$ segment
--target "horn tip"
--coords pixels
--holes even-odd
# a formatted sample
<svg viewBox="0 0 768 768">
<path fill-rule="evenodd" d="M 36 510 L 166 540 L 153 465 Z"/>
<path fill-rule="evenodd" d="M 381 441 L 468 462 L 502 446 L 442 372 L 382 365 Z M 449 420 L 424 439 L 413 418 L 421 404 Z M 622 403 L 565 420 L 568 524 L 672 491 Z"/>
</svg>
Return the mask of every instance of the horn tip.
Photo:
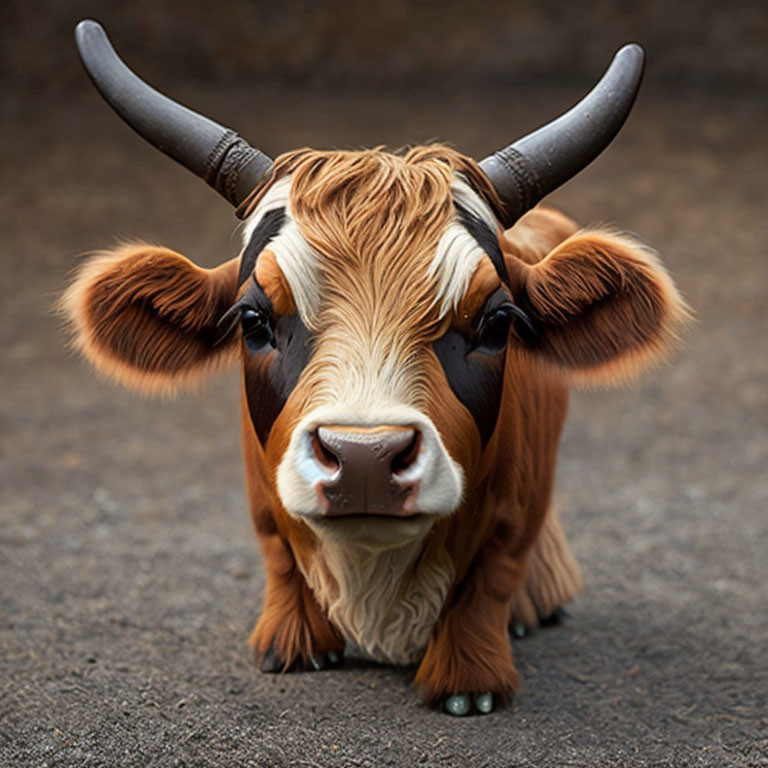
<svg viewBox="0 0 768 768">
<path fill-rule="evenodd" d="M 643 66 L 645 59 L 645 52 L 643 48 L 639 43 L 631 42 L 621 47 L 617 52 L 615 58 L 619 58 L 620 57 L 637 65 Z"/>
<path fill-rule="evenodd" d="M 106 36 L 105 30 L 100 23 L 92 19 L 83 19 L 75 26 L 75 38 L 76 42 L 79 46 L 86 42 L 88 37 L 93 35 L 102 36 Z"/>
<path fill-rule="evenodd" d="M 75 33 L 79 35 L 83 34 L 96 29 L 104 31 L 102 25 L 97 21 L 93 19 L 83 19 L 76 25 L 75 29 Z"/>
</svg>

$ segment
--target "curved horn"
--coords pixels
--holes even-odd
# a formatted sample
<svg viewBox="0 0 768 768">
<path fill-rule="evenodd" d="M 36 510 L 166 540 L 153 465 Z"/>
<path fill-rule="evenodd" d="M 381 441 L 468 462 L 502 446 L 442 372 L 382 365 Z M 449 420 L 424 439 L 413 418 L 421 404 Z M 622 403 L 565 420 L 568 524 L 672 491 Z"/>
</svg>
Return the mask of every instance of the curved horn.
<svg viewBox="0 0 768 768">
<path fill-rule="evenodd" d="M 77 26 L 75 32 L 76 43 L 83 65 L 100 94 L 127 124 L 153 145 L 203 179 L 233 205 L 238 206 L 265 176 L 271 172 L 274 163 L 269 157 L 253 147 L 231 130 L 177 103 L 151 87 L 131 71 L 117 55 L 101 25 L 91 20 L 83 20 Z"/>
<path fill-rule="evenodd" d="M 559 117 L 481 161 L 480 166 L 493 185 L 506 207 L 507 220 L 503 223 L 509 226 L 545 196 L 582 170 L 603 151 L 619 131 L 629 114 L 641 83 L 644 66 L 644 51 L 638 44 L 628 44 L 617 52 L 606 72 L 594 88 L 577 104 Z"/>
</svg>

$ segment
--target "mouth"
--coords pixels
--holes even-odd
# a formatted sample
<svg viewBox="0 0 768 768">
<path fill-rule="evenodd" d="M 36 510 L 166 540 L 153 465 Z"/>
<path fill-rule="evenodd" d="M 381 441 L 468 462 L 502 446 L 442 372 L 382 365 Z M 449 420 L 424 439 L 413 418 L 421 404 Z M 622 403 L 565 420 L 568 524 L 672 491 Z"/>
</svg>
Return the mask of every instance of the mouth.
<svg viewBox="0 0 768 768">
<path fill-rule="evenodd" d="M 338 541 L 353 543 L 372 549 L 385 549 L 400 546 L 423 537 L 441 516 L 429 513 L 417 512 L 407 516 L 397 516 L 361 513 L 346 515 L 341 517 L 315 516 L 303 516 L 304 522 L 322 538 L 328 538 Z"/>
</svg>

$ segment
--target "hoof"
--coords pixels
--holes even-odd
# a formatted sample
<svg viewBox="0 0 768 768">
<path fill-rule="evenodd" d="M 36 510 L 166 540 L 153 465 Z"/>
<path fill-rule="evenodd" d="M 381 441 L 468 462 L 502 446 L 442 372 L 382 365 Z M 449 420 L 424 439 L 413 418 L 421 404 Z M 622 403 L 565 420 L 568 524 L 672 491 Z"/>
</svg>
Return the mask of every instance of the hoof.
<svg viewBox="0 0 768 768">
<path fill-rule="evenodd" d="M 473 710 L 480 714 L 487 714 L 493 711 L 494 703 L 492 693 L 484 693 L 471 697 L 465 694 L 458 694 L 447 697 L 444 704 L 445 709 L 449 714 L 460 717 L 468 715 Z"/>
<path fill-rule="evenodd" d="M 306 660 L 297 658 L 287 664 L 271 645 L 262 657 L 260 667 L 262 672 L 273 674 L 286 672 L 319 671 L 326 669 L 338 668 L 343 665 L 343 652 L 330 651 L 325 654 L 311 654 Z"/>
<path fill-rule="evenodd" d="M 481 714 L 487 714 L 493 711 L 493 694 L 488 693 L 475 696 L 474 701 L 474 705 L 477 712 Z"/>
<path fill-rule="evenodd" d="M 561 606 L 557 606 L 549 616 L 540 618 L 539 623 L 541 627 L 550 627 L 562 624 L 566 619 L 570 618 L 570 614 Z"/>
<path fill-rule="evenodd" d="M 511 631 L 514 637 L 518 639 L 525 637 L 528 633 L 525 625 L 519 622 L 515 622 L 511 627 Z"/>
<path fill-rule="evenodd" d="M 281 656 L 271 646 L 263 655 L 261 659 L 260 668 L 262 672 L 273 674 L 285 671 L 293 671 L 291 668 L 285 669 L 285 663 Z"/>
<path fill-rule="evenodd" d="M 486 715 L 490 712 L 493 712 L 493 693 L 482 693 L 478 696 L 475 696 L 475 709 L 482 715 Z"/>
<path fill-rule="evenodd" d="M 468 714 L 470 710 L 470 700 L 469 696 L 463 694 L 459 694 L 448 697 L 445 702 L 445 708 L 448 713 L 455 716 L 464 716 Z"/>
</svg>

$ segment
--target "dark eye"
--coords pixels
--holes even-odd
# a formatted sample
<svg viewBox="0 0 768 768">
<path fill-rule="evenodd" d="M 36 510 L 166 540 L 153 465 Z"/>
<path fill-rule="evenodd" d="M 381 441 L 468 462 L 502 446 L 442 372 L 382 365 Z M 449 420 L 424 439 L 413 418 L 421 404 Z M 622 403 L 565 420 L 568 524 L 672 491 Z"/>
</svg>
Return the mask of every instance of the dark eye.
<svg viewBox="0 0 768 768">
<path fill-rule="evenodd" d="M 274 334 L 271 322 L 268 314 L 261 310 L 250 308 L 245 308 L 241 315 L 241 323 L 243 335 L 248 349 L 252 352 L 257 352 L 264 351 L 265 347 L 274 345 Z"/>
<path fill-rule="evenodd" d="M 492 309 L 483 316 L 475 338 L 474 348 L 479 351 L 497 353 L 505 349 L 509 335 L 510 328 L 514 315 L 514 308 L 512 304 L 506 303 Z"/>
</svg>

